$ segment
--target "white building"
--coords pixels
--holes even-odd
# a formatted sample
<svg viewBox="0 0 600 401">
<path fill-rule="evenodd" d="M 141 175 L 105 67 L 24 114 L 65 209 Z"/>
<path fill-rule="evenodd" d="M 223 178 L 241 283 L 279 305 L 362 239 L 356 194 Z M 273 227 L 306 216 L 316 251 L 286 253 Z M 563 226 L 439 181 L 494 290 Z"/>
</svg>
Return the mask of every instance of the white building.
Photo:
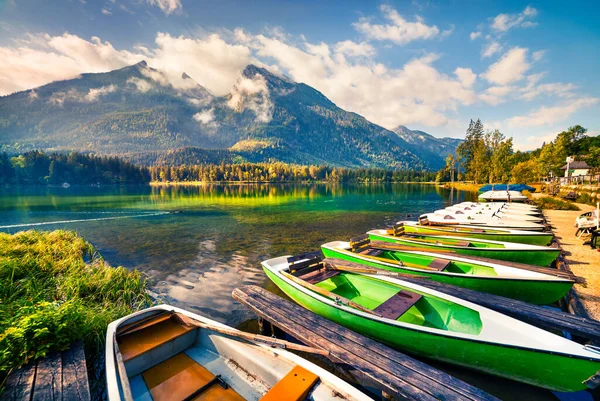
<svg viewBox="0 0 600 401">
<path fill-rule="evenodd" d="M 569 168 L 567 172 L 567 164 L 560 168 L 565 171 L 564 177 L 572 177 L 588 175 L 591 168 L 585 161 L 574 161 L 568 164 Z"/>
</svg>

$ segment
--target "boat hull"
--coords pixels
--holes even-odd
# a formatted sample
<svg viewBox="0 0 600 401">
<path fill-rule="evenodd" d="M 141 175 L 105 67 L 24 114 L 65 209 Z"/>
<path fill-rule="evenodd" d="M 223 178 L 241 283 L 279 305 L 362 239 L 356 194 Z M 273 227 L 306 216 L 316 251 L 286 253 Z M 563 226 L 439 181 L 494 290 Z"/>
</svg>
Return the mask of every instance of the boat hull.
<svg viewBox="0 0 600 401">
<path fill-rule="evenodd" d="M 335 258 L 396 272 L 424 276 L 436 281 L 461 287 L 540 305 L 545 305 L 553 303 L 564 297 L 571 288 L 573 283 L 569 281 L 525 280 L 504 278 L 495 276 L 480 276 L 464 274 L 443 274 L 433 271 L 405 268 L 401 266 L 393 267 L 385 263 L 349 252 L 345 252 L 323 246 L 321 250 L 325 257 Z M 408 252 L 397 252 L 405 263 L 413 263 L 425 266 L 434 258 Z"/>
<path fill-rule="evenodd" d="M 597 361 L 574 358 L 566 355 L 538 352 L 528 349 L 445 336 L 393 325 L 372 319 L 365 318 L 327 304 L 301 291 L 268 269 L 264 268 L 266 274 L 283 292 L 300 305 L 311 311 L 348 328 L 373 338 L 399 350 L 422 357 L 443 361 L 557 391 L 577 391 L 587 389 L 582 382 L 596 373 L 600 366 Z"/>
<path fill-rule="evenodd" d="M 551 265 L 560 254 L 560 250 L 555 248 L 539 249 L 522 249 L 498 248 L 468 247 L 450 246 L 424 243 L 417 240 L 414 241 L 400 237 L 396 237 L 382 236 L 370 233 L 369 238 L 373 241 L 382 241 L 420 248 L 435 250 L 446 250 L 453 251 L 459 255 L 481 257 L 494 259 L 528 264 L 546 267 Z"/>
<path fill-rule="evenodd" d="M 404 225 L 404 232 L 409 233 L 443 235 L 449 233 L 456 234 L 460 232 L 461 236 L 478 239 L 527 244 L 531 245 L 546 246 L 552 241 L 553 235 L 550 233 L 542 233 L 530 235 L 526 234 L 514 234 L 507 232 L 493 232 L 477 233 L 461 231 L 453 231 L 453 228 L 445 228 L 441 226 Z"/>
</svg>

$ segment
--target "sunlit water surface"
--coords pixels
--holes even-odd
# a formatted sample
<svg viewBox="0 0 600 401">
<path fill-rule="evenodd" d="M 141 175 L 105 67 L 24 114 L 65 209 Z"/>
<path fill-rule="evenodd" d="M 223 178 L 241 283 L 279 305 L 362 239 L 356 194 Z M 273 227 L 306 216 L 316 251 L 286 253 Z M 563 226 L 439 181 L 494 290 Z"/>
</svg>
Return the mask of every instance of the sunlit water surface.
<svg viewBox="0 0 600 401">
<path fill-rule="evenodd" d="M 436 210 L 457 202 L 475 199 L 471 193 L 451 191 L 432 185 L 404 184 L 341 185 L 307 184 L 267 185 L 255 184 L 158 187 L 124 187 L 18 188 L 0 189 L 0 230 L 6 232 L 33 229 L 45 230 L 62 229 L 76 230 L 97 248 L 109 263 L 143 271 L 149 276 L 153 293 L 164 302 L 204 314 L 236 327 L 255 328 L 254 315 L 230 297 L 232 290 L 240 285 L 256 284 L 284 296 L 265 276 L 259 264 L 262 260 L 277 256 L 295 254 L 318 249 L 322 243 L 334 240 L 346 240 L 374 228 L 386 227 L 399 220 L 414 219 L 421 213 Z M 528 386 L 435 363 L 436 366 L 504 399 L 556 399 L 551 393 Z"/>
</svg>

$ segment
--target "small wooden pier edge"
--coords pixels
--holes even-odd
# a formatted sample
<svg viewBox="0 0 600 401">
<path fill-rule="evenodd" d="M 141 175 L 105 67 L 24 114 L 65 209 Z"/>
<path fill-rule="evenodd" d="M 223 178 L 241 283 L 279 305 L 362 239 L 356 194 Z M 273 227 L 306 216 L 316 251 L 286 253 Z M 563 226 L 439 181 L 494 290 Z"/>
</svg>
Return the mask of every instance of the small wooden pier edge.
<svg viewBox="0 0 600 401">
<path fill-rule="evenodd" d="M 279 297 L 264 289 L 257 286 L 244 286 L 233 290 L 232 297 L 246 306 L 259 317 L 267 321 L 306 344 L 314 347 L 328 350 L 333 362 L 347 365 L 363 385 L 379 388 L 383 393 L 400 399 L 421 400 L 497 400 L 496 398 L 473 386 L 377 342 L 343 327 Z"/>
</svg>

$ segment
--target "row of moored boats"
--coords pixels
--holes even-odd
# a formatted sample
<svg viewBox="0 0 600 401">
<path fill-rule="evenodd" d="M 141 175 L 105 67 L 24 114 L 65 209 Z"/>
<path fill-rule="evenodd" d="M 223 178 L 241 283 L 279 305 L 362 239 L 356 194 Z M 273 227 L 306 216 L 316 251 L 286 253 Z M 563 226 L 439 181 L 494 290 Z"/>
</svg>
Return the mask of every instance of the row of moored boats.
<svg viewBox="0 0 600 401">
<path fill-rule="evenodd" d="M 321 254 L 287 255 L 263 261 L 262 266 L 268 278 L 293 300 L 310 311 L 409 354 L 438 360 L 558 391 L 577 391 L 592 387 L 600 381 L 600 349 L 579 343 L 476 304 L 418 284 L 416 277 L 541 305 L 551 304 L 564 297 L 574 283 L 573 277 L 555 268 L 560 249 L 552 245 L 553 235 L 547 231 L 541 211 L 532 205 L 512 203 L 474 203 L 466 202 L 421 216 L 418 222 L 402 221 L 390 228 L 374 230 L 348 241 L 333 241 L 321 245 Z M 158 306 L 126 317 L 110 324 L 107 336 L 107 376 L 110 401 L 134 399 L 155 400 L 197 399 L 204 394 L 231 400 L 276 400 L 293 391 L 297 399 L 329 400 L 370 398 L 349 384 L 293 353 L 266 345 L 256 336 L 241 332 L 202 316 L 169 306 Z"/>
</svg>

